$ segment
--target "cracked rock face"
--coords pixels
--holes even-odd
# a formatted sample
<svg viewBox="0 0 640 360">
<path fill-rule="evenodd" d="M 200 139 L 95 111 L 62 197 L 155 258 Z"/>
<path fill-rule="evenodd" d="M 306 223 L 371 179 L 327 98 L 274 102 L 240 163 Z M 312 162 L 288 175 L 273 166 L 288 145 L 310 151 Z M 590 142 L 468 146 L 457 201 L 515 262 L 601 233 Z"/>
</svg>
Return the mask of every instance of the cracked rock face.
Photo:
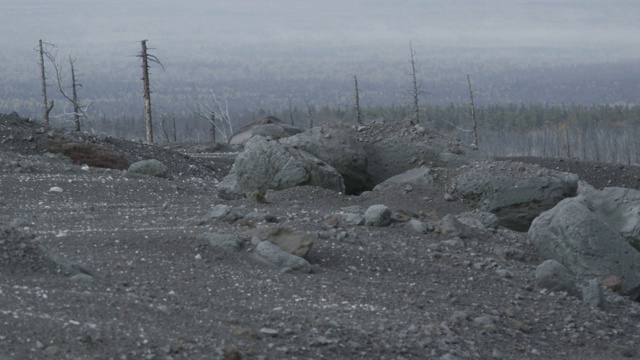
<svg viewBox="0 0 640 360">
<path fill-rule="evenodd" d="M 238 155 L 233 167 L 232 173 L 225 178 L 222 183 L 224 188 L 221 193 L 230 198 L 235 198 L 257 192 L 264 194 L 268 190 L 280 190 L 297 186 L 308 185 L 329 189 L 339 192 L 345 192 L 345 187 L 342 177 L 332 166 L 304 151 L 280 143 L 276 141 L 270 141 L 261 136 L 257 136 L 248 141 L 243 152 Z"/>
<path fill-rule="evenodd" d="M 629 233 L 624 216 L 630 205 L 622 200 L 631 192 L 638 194 L 638 191 L 623 189 L 605 189 L 601 191 L 590 189 L 573 198 L 563 200 L 552 209 L 545 212 L 534 220 L 527 236 L 538 252 L 547 259 L 555 259 L 578 276 L 596 276 L 604 278 L 615 275 L 622 279 L 622 291 L 634 299 L 640 298 L 640 254 L 624 236 Z M 603 195 L 611 195 L 618 193 L 619 197 L 609 198 Z"/>
<path fill-rule="evenodd" d="M 533 220 L 541 213 L 551 208 L 566 197 L 576 196 L 579 177 L 574 174 L 545 169 L 538 166 L 512 162 L 481 162 L 472 166 L 464 167 L 462 173 L 453 179 L 450 185 L 450 191 L 477 205 L 480 210 L 491 212 L 498 216 L 501 225 L 516 231 L 527 231 Z"/>
</svg>

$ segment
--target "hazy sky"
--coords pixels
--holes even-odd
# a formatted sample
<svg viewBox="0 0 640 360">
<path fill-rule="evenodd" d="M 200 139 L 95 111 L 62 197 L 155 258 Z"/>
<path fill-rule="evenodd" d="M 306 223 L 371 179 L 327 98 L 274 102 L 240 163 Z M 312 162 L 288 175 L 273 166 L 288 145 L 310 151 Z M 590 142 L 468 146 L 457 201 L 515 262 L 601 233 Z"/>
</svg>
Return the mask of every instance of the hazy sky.
<svg viewBox="0 0 640 360">
<path fill-rule="evenodd" d="M 358 46 L 376 41 L 406 43 L 411 40 L 418 44 L 462 47 L 527 46 L 583 48 L 612 47 L 621 52 L 614 56 L 625 56 L 623 48 L 640 48 L 640 0 L 400 0 L 396 1 L 368 0 L 261 0 L 245 1 L 217 0 L 213 1 L 193 0 L 1 0 L 0 5 L 0 30 L 4 51 L 32 47 L 41 38 L 64 46 L 69 49 L 93 44 L 97 47 L 124 47 L 145 38 L 161 48 L 183 51 L 213 44 L 231 44 L 260 47 L 264 45 L 301 44 L 311 47 L 327 43 Z"/>
</svg>

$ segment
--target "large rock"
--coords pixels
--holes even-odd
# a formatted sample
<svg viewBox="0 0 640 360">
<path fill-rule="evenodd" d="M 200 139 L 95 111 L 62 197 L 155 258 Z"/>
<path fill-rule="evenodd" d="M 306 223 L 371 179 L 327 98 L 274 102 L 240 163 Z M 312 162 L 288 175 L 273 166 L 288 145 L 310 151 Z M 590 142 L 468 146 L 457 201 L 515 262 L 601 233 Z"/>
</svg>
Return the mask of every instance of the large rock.
<svg viewBox="0 0 640 360">
<path fill-rule="evenodd" d="M 169 171 L 168 167 L 158 160 L 154 159 L 149 159 L 136 162 L 130 165 L 128 169 L 129 172 L 158 177 L 163 178 L 167 178 L 169 175 Z"/>
<path fill-rule="evenodd" d="M 543 258 L 557 260 L 578 276 L 599 277 L 619 276 L 622 281 L 622 289 L 624 293 L 635 299 L 640 298 L 640 252 L 636 251 L 623 236 L 619 230 L 606 222 L 606 218 L 600 215 L 601 210 L 594 210 L 594 205 L 584 194 L 562 201 L 550 210 L 543 213 L 533 221 L 528 233 L 528 237 L 535 248 Z"/>
<path fill-rule="evenodd" d="M 389 225 L 391 222 L 391 218 L 392 212 L 387 206 L 380 204 L 372 205 L 365 211 L 364 217 L 365 225 L 377 227 L 383 227 Z"/>
<path fill-rule="evenodd" d="M 518 231 L 527 231 L 532 221 L 541 213 L 551 208 L 563 199 L 577 194 L 578 182 L 578 175 L 546 169 L 533 165 L 525 165 L 521 163 L 505 162 L 484 162 L 465 168 L 462 173 L 455 177 L 450 185 L 450 191 L 455 193 L 464 199 L 477 205 L 480 210 L 492 212 L 497 215 L 502 226 Z"/>
<path fill-rule="evenodd" d="M 246 143 L 244 151 L 237 156 L 231 172 L 218 186 L 220 198 L 235 199 L 256 192 L 263 194 L 269 189 L 278 190 L 305 185 L 321 187 L 340 192 L 345 192 L 345 187 L 341 175 L 329 164 L 302 150 L 282 144 L 277 141 L 270 141 L 261 136 L 256 136 Z"/>
<path fill-rule="evenodd" d="M 284 268 L 308 273 L 312 273 L 313 271 L 312 267 L 306 259 L 289 253 L 283 250 L 278 246 L 268 241 L 263 241 L 258 243 L 255 249 L 257 255 L 258 255 L 263 259 L 273 264 Z"/>
<path fill-rule="evenodd" d="M 640 251 L 640 191 L 635 189 L 630 189 L 617 187 L 605 188 L 601 190 L 597 190 L 585 183 L 581 183 L 578 193 L 584 195 L 594 213 L 604 222 L 614 229 L 637 250 Z"/>
<path fill-rule="evenodd" d="M 328 163 L 336 169 L 343 177 L 347 193 L 352 194 L 358 194 L 364 191 L 371 190 L 374 184 L 368 172 L 368 164 L 367 155 L 363 146 L 352 136 L 346 131 L 340 129 L 321 127 L 315 127 L 303 133 L 295 135 L 283 140 L 283 143 L 293 147 L 307 152 Z"/>
<path fill-rule="evenodd" d="M 537 266 L 535 273 L 535 282 L 538 287 L 541 288 L 557 292 L 564 291 L 573 296 L 581 298 L 581 294 L 576 284 L 574 276 L 564 265 L 557 261 L 552 259 L 549 259 Z"/>
<path fill-rule="evenodd" d="M 361 132 L 362 138 L 367 140 L 365 145 L 368 161 L 368 171 L 374 183 L 378 184 L 396 175 L 401 174 L 411 169 L 423 166 L 442 167 L 453 168 L 476 161 L 487 160 L 486 155 L 478 151 L 474 151 L 438 133 L 426 130 L 423 126 L 419 125 L 410 126 L 404 123 L 388 123 L 386 124 L 370 124 Z"/>
<path fill-rule="evenodd" d="M 247 124 L 236 132 L 230 141 L 230 145 L 245 145 L 248 140 L 255 136 L 261 136 L 272 139 L 279 139 L 303 132 L 300 128 L 286 124 L 276 117 L 271 116 L 267 116 Z"/>
<path fill-rule="evenodd" d="M 303 258 L 307 256 L 315 240 L 314 236 L 294 231 L 284 227 L 268 227 L 252 231 L 250 235 L 251 235 L 254 242 L 261 241 L 269 241 L 286 252 Z"/>
</svg>

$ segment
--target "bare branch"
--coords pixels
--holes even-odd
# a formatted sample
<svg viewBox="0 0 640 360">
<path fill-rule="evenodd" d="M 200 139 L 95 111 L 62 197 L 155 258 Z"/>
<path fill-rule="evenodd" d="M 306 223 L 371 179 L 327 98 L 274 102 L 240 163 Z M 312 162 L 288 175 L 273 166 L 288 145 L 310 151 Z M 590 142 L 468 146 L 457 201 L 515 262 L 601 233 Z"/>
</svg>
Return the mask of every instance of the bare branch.
<svg viewBox="0 0 640 360">
<path fill-rule="evenodd" d="M 221 100 L 212 90 L 209 90 L 207 98 L 205 102 L 198 98 L 197 101 L 197 109 L 196 116 L 209 122 L 211 126 L 212 137 L 215 142 L 215 131 L 219 132 L 223 137 L 226 144 L 229 144 L 234 134 L 236 123 L 231 117 L 229 112 L 227 96 L 225 94 Z"/>
</svg>

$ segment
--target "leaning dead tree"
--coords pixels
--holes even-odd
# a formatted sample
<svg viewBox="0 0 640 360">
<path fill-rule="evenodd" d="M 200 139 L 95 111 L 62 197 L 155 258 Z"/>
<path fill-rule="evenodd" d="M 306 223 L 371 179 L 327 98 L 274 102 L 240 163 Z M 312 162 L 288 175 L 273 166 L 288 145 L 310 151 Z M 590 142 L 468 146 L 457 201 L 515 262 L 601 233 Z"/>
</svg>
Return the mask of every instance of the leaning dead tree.
<svg viewBox="0 0 640 360">
<path fill-rule="evenodd" d="M 356 120 L 357 124 L 362 125 L 363 123 L 361 112 L 360 103 L 360 91 L 358 85 L 357 75 L 353 75 L 355 86 L 355 102 Z"/>
<path fill-rule="evenodd" d="M 477 128 L 476 115 L 476 111 L 474 102 L 474 98 L 471 81 L 470 76 L 471 75 L 467 74 L 468 85 L 469 89 L 470 103 L 470 108 L 471 116 L 473 127 L 473 136 L 474 140 L 473 145 L 478 146 L 479 145 L 478 140 Z"/>
<path fill-rule="evenodd" d="M 417 80 L 416 68 L 415 57 L 415 52 L 412 46 L 412 44 L 410 41 L 410 61 L 412 72 L 412 91 L 414 115 L 414 119 L 416 124 L 420 124 L 420 114 L 419 101 L 419 97 L 421 93 L 419 84 Z"/>
<path fill-rule="evenodd" d="M 45 50 L 43 44 L 53 46 L 52 44 L 44 43 L 40 38 L 39 43 L 39 48 L 40 62 L 39 64 L 41 72 L 41 84 L 43 100 L 43 120 L 45 125 L 48 126 L 49 124 L 49 115 L 54 106 L 54 100 L 48 102 L 47 96 L 46 77 L 44 58 L 45 54 Z"/>
<path fill-rule="evenodd" d="M 150 145 L 154 142 L 153 137 L 153 128 L 151 106 L 151 100 L 150 95 L 151 93 L 149 81 L 149 61 L 157 63 L 164 69 L 162 64 L 157 57 L 148 53 L 147 42 L 149 40 L 141 40 L 141 52 L 136 56 L 142 59 L 143 78 L 142 78 L 144 86 L 143 90 L 143 94 L 145 105 L 146 134 L 147 141 Z"/>
<path fill-rule="evenodd" d="M 221 100 L 213 91 L 209 91 L 207 99 L 205 100 L 198 99 L 196 116 L 209 122 L 210 124 L 210 133 L 211 139 L 215 144 L 216 140 L 216 133 L 219 133 L 223 137 L 226 144 L 229 144 L 234 134 L 236 122 L 231 117 L 228 105 L 227 96 L 223 96 Z"/>
</svg>

